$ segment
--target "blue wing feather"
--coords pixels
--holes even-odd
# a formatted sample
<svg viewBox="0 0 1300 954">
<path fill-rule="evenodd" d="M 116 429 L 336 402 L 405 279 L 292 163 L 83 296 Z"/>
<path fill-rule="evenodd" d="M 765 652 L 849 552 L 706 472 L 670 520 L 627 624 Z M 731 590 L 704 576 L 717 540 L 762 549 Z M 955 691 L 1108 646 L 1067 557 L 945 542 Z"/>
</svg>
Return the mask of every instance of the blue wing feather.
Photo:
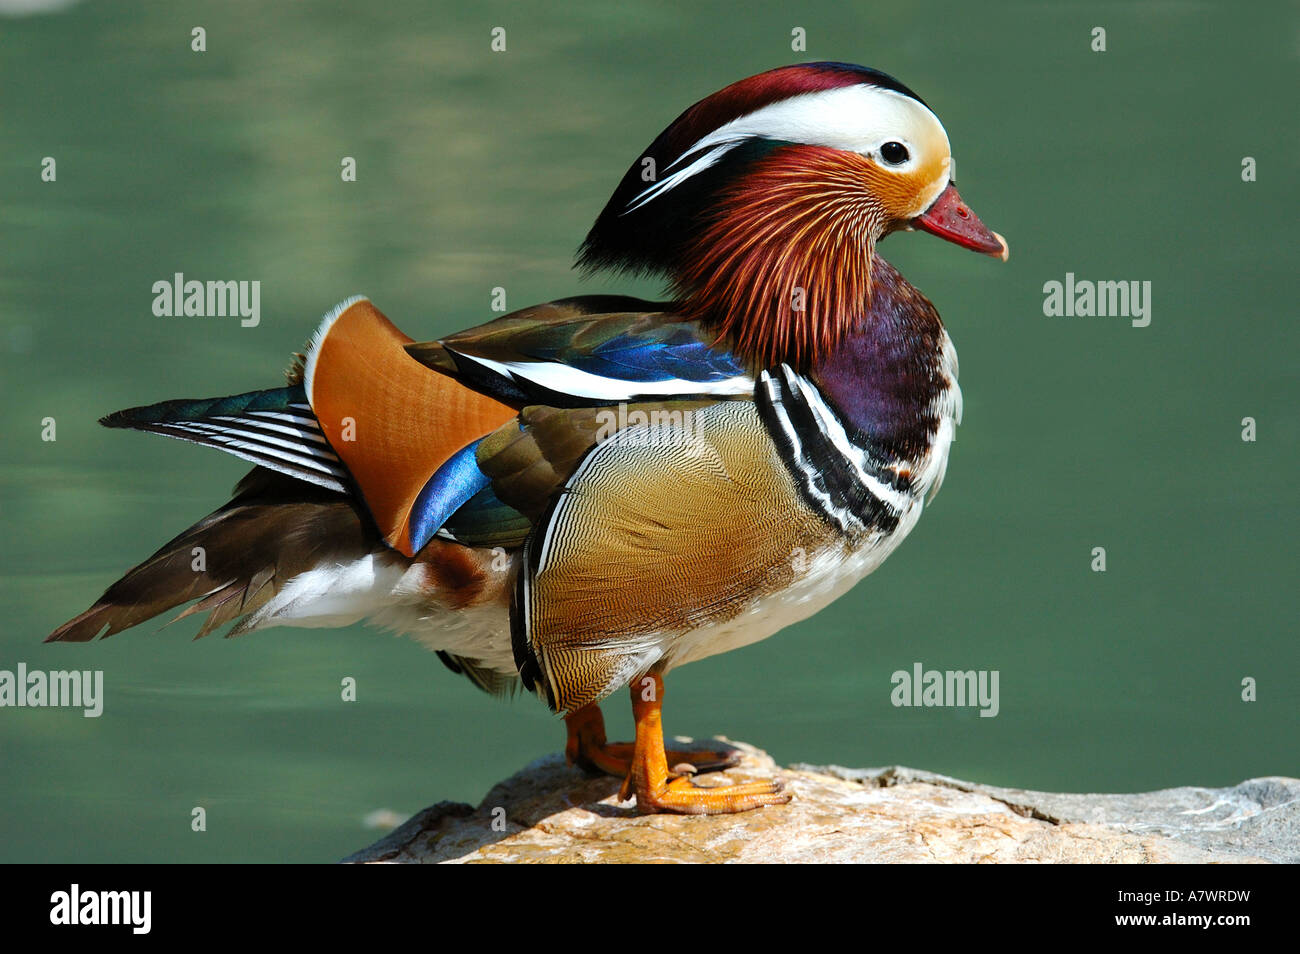
<svg viewBox="0 0 1300 954">
<path fill-rule="evenodd" d="M 693 322 L 682 322 L 673 312 L 648 310 L 594 314 L 572 313 L 582 302 L 581 298 L 525 311 L 443 340 L 436 353 L 452 354 L 458 374 L 476 386 L 517 403 L 556 403 L 560 406 L 609 403 L 655 397 L 662 398 L 751 393 L 753 382 L 749 369 L 725 347 L 715 344 L 712 336 Z"/>
<path fill-rule="evenodd" d="M 489 480 L 479 469 L 474 456 L 481 439 L 462 448 L 440 466 L 429 479 L 416 497 L 409 519 L 410 538 L 412 550 L 417 551 L 427 544 L 455 511 L 489 485 Z"/>
<path fill-rule="evenodd" d="M 589 373 L 632 381 L 661 381 L 673 379 L 701 383 L 724 380 L 744 373 L 745 369 L 728 351 L 713 348 L 703 341 L 688 335 L 679 335 L 667 340 L 648 340 L 625 334 L 602 344 L 590 352 L 564 355 L 565 363 Z M 537 357 L 556 361 L 557 355 L 538 353 Z"/>
</svg>

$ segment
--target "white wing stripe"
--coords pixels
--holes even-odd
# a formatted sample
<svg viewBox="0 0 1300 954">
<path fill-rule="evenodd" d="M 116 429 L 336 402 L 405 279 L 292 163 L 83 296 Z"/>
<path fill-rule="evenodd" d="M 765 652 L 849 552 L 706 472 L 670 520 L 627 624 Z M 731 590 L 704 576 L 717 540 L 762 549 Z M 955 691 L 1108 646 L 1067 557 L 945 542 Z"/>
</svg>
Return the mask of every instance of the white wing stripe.
<svg viewBox="0 0 1300 954">
<path fill-rule="evenodd" d="M 263 444 L 269 447 L 281 448 L 297 455 L 304 455 L 313 459 L 329 462 L 338 463 L 338 458 L 328 446 L 316 447 L 303 444 L 299 442 L 287 441 L 256 430 L 212 424 L 205 422 L 186 422 L 183 426 L 198 432 L 215 435 L 229 435 Z"/>
<path fill-rule="evenodd" d="M 166 425 L 171 429 L 190 434 L 223 447 L 238 448 L 283 460 L 296 466 L 336 476 L 346 475 L 340 463 L 332 453 L 328 456 L 304 456 L 311 453 L 308 449 L 252 434 L 195 422 Z"/>
<path fill-rule="evenodd" d="M 754 382 L 750 375 L 739 375 L 713 382 L 696 382 L 678 378 L 652 382 L 641 382 L 598 375 L 554 362 L 545 361 L 525 362 L 502 361 L 455 352 L 461 356 L 510 380 L 518 378 L 555 392 L 585 398 L 613 401 L 627 401 L 650 396 L 731 395 L 747 395 L 752 393 Z"/>
<path fill-rule="evenodd" d="M 306 426 L 290 427 L 232 416 L 214 415 L 209 420 L 219 420 L 256 428 L 260 431 L 271 431 L 324 445 L 328 443 L 315 426 L 310 428 Z"/>
</svg>

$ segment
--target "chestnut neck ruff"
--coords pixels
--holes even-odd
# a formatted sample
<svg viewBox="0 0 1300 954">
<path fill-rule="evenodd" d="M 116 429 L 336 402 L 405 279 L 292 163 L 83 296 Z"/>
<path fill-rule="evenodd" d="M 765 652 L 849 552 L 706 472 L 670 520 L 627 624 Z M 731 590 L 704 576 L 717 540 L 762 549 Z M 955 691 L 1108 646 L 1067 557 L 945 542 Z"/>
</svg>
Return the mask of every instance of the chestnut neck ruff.
<svg viewBox="0 0 1300 954">
<path fill-rule="evenodd" d="M 869 188 L 872 169 L 866 158 L 826 148 L 775 149 L 719 195 L 714 210 L 682 252 L 672 285 L 686 320 L 698 320 L 728 341 L 736 354 L 760 368 L 785 363 L 804 370 L 816 364 L 858 326 L 870 306 L 874 237 L 880 233 L 886 215 Z"/>
</svg>

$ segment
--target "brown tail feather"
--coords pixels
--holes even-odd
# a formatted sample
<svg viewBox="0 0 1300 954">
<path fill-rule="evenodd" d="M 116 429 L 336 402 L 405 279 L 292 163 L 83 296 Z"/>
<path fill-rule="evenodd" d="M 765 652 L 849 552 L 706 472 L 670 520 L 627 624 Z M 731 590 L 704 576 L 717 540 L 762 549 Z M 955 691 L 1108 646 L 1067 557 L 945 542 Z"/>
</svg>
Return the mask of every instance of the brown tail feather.
<svg viewBox="0 0 1300 954">
<path fill-rule="evenodd" d="M 351 560 L 382 546 L 376 529 L 360 507 L 345 496 L 258 467 L 240 482 L 231 502 L 188 528 L 111 586 L 93 606 L 53 631 L 45 641 L 84 641 L 119 632 L 192 600 L 200 600 L 174 619 L 202 612 L 209 614 L 196 638 L 259 608 L 295 576 L 326 560 Z M 198 558 L 194 548 L 202 548 L 203 569 L 194 569 Z"/>
</svg>

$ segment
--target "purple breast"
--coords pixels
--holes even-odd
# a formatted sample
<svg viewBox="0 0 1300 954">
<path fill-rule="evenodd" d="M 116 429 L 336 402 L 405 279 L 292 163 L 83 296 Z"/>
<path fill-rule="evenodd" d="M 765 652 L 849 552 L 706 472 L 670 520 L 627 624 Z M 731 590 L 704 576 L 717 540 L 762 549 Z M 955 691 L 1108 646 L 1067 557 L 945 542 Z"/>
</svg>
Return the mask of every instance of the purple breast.
<svg viewBox="0 0 1300 954">
<path fill-rule="evenodd" d="M 916 460 L 926 452 L 938 425 L 934 401 L 950 384 L 942 365 L 944 329 L 935 307 L 881 257 L 874 257 L 872 299 L 865 314 L 854 330 L 813 369 L 812 378 L 828 402 L 837 410 L 852 440 L 887 460 Z"/>
</svg>

